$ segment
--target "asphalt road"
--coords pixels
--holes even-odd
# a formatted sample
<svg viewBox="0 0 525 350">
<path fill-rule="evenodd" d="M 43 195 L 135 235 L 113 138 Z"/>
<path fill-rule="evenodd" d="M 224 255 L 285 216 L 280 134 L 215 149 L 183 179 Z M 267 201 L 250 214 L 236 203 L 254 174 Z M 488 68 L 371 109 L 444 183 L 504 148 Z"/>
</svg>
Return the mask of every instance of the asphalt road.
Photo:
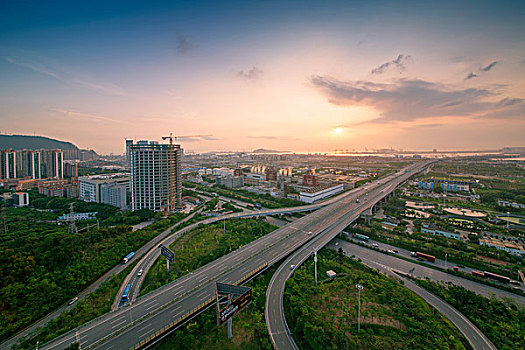
<svg viewBox="0 0 525 350">
<path fill-rule="evenodd" d="M 412 268 L 414 277 L 423 278 L 428 278 L 435 281 L 452 282 L 452 283 L 463 287 L 486 297 L 496 296 L 500 298 L 507 298 L 512 300 L 521 305 L 525 305 L 525 297 L 483 284 L 473 281 L 452 275 L 448 273 L 434 269 L 401 259 L 391 255 L 381 253 L 374 250 L 359 246 L 340 239 L 336 239 L 327 246 L 336 249 L 342 247 L 345 252 L 348 256 L 354 255 L 362 259 L 363 263 L 368 265 L 373 264 L 376 266 L 382 266 L 398 270 L 404 273 L 409 273 Z"/>
<path fill-rule="evenodd" d="M 495 350 L 497 349 L 491 341 L 473 324 L 462 314 L 450 305 L 439 298 L 413 282 L 394 273 L 393 270 L 405 272 L 402 268 L 407 267 L 404 263 L 402 267 L 396 263 L 403 261 L 413 267 L 419 265 L 412 263 L 378 252 L 355 245 L 339 239 L 336 239 L 326 247 L 333 249 L 341 247 L 347 256 L 354 255 L 362 260 L 363 263 L 369 267 L 376 268 L 387 274 L 392 275 L 404 281 L 404 286 L 411 290 L 421 297 L 428 303 L 439 311 L 453 323 L 467 339 L 474 349 L 489 350 Z M 417 276 L 420 277 L 428 277 L 433 280 L 441 280 L 434 278 L 446 277 L 438 275 L 431 275 L 429 276 Z M 388 257 L 388 266 L 381 262 L 383 257 Z M 364 257 L 365 251 L 373 253 L 372 256 Z M 422 267 L 423 269 L 436 271 L 426 267 Z M 461 281 L 472 282 L 468 280 L 460 279 Z M 451 276 L 445 273 L 440 272 L 441 274 Z M 456 284 L 457 281 L 451 281 Z"/>
<path fill-rule="evenodd" d="M 65 304 L 59 308 L 9 339 L 0 345 L 0 349 L 7 349 L 12 347 L 20 338 L 28 335 L 37 329 L 42 327 L 52 320 L 60 316 L 63 312 L 67 311 L 76 306 L 76 304 L 70 305 Z M 79 301 L 81 300 L 94 291 L 104 282 L 113 276 L 118 274 L 124 270 L 128 265 L 122 264 L 117 264 L 94 282 L 79 294 L 77 296 Z M 180 223 L 180 222 L 164 231 L 142 247 L 136 251 L 135 258 L 139 257 L 148 251 L 153 247 L 161 240 L 165 237 L 170 234 L 172 229 Z M 183 219 L 187 220 L 188 218 Z"/>
<path fill-rule="evenodd" d="M 335 198 L 315 204 L 296 207 L 273 209 L 265 209 L 250 211 L 246 211 L 213 217 L 200 221 L 185 227 L 167 236 L 163 235 L 164 240 L 155 239 L 156 245 L 150 246 L 150 250 L 142 257 L 140 261 L 127 276 L 115 298 L 112 308 L 112 311 L 128 303 L 122 303 L 121 298 L 126 286 L 130 283 L 129 301 L 135 302 L 138 297 L 143 281 L 149 270 L 160 256 L 160 252 L 159 245 L 169 246 L 183 234 L 193 229 L 202 224 L 208 224 L 230 219 L 264 216 L 305 211 L 309 211 L 321 208 L 336 202 L 337 199 L 348 194 L 344 194 Z M 137 276 L 139 270 L 143 270 L 141 276 Z M 219 199 L 227 200 L 226 198 L 219 196 Z M 236 204 L 244 202 L 234 200 Z M 361 190 L 356 189 L 356 193 Z M 190 218 L 186 218 L 185 221 Z"/>
<path fill-rule="evenodd" d="M 397 176 L 403 178 L 395 180 L 396 184 L 414 173 L 400 172 L 381 181 L 381 185 L 375 183 L 344 194 L 320 205 L 301 206 L 297 211 L 312 210 L 317 206 L 324 207 L 220 258 L 187 275 L 148 294 L 130 305 L 115 312 L 109 313 L 41 347 L 43 349 L 61 349 L 78 340 L 82 347 L 92 346 L 105 349 L 123 349 L 131 347 L 167 325 L 173 320 L 189 311 L 215 295 L 214 286 L 216 281 L 233 283 L 248 275 L 263 264 L 271 265 L 293 252 L 314 237 L 328 237 L 320 233 L 337 224 L 340 218 L 360 215 L 349 204 L 354 203 L 357 196 L 371 190 L 378 194 L 378 198 L 394 188 L 394 185 L 383 185 L 388 180 Z M 242 213 L 231 214 L 218 219 L 274 214 L 291 210 L 289 209 L 277 209 L 269 211 L 246 214 Z M 110 337 L 102 345 L 98 341 Z M 363 204 L 360 208 L 366 209 Z"/>
<path fill-rule="evenodd" d="M 268 330 L 272 343 L 276 349 L 297 349 L 287 325 L 284 313 L 283 299 L 286 282 L 292 274 L 295 268 L 301 264 L 315 252 L 322 248 L 360 216 L 360 214 L 379 201 L 382 197 L 391 192 L 408 177 L 402 175 L 401 179 L 396 179 L 385 185 L 377 186 L 367 195 L 361 196 L 359 204 L 354 201 L 346 205 L 345 209 L 341 215 L 334 215 L 335 219 L 329 227 L 323 232 L 304 245 L 285 260 L 273 275 L 268 287 L 266 294 L 265 317 Z"/>
<path fill-rule="evenodd" d="M 283 304 L 284 291 L 286 282 L 296 268 L 338 234 L 356 218 L 350 215 L 341 217 L 335 225 L 325 231 L 317 238 L 312 240 L 293 253 L 276 271 L 269 284 L 266 295 L 265 317 L 269 334 L 275 348 L 281 350 L 296 349 L 298 348 L 294 341 L 286 322 Z M 467 286 L 472 290 L 487 295 L 495 294 L 501 297 L 510 298 L 521 304 L 525 298 L 514 294 L 464 279 L 439 271 L 413 263 L 402 260 L 396 257 L 378 252 L 349 243 L 345 241 L 336 239 L 331 248 L 337 249 L 339 245 L 350 255 L 355 255 L 361 258 L 365 264 L 373 265 L 391 273 L 391 266 L 404 263 L 406 268 L 405 272 L 413 271 L 416 276 L 421 273 L 432 279 L 437 278 L 436 273 L 442 274 L 438 277 Z M 409 287 L 453 322 L 464 335 L 475 349 L 496 349 L 494 345 L 463 315 L 446 303 L 411 282 Z M 371 196 L 361 197 L 362 201 L 375 201 L 374 191 Z M 399 252 L 410 257 L 410 252 L 404 250 Z M 396 247 L 383 244 L 383 248 L 391 249 Z M 373 257 L 364 257 L 369 252 L 374 253 Z M 446 266 L 444 261 L 437 261 L 438 265 Z M 420 267 L 422 271 L 415 271 Z"/>
</svg>

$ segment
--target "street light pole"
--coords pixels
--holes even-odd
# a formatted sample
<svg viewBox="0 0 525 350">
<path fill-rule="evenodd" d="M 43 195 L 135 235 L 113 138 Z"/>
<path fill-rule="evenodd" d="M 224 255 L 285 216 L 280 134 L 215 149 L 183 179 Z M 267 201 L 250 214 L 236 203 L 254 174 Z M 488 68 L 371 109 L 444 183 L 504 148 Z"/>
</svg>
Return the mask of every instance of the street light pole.
<svg viewBox="0 0 525 350">
<path fill-rule="evenodd" d="M 360 331 L 360 292 L 365 288 L 362 285 L 358 284 L 356 284 L 356 288 L 358 289 L 358 334 Z"/>
<path fill-rule="evenodd" d="M 447 263 L 447 259 L 448 253 L 445 253 L 445 269 L 449 268 L 448 267 Z"/>
<path fill-rule="evenodd" d="M 445 201 L 447 193 L 448 182 L 445 182 L 445 187 L 444 185 L 445 193 L 443 197 L 443 206 L 445 206 Z"/>
<path fill-rule="evenodd" d="M 317 285 L 317 252 L 315 249 L 314 254 L 314 267 L 315 281 L 315 285 Z"/>
</svg>

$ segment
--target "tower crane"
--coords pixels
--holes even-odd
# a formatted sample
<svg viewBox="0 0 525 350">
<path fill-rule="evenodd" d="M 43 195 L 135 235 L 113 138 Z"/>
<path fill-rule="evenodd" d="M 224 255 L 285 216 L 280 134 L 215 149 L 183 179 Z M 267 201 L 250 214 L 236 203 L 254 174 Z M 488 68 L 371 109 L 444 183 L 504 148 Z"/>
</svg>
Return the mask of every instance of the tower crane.
<svg viewBox="0 0 525 350">
<path fill-rule="evenodd" d="M 179 208 L 182 207 L 182 203 L 181 192 L 182 191 L 181 176 L 180 162 L 177 162 L 176 166 L 177 166 L 176 172 L 177 178 L 177 191 L 175 192 L 175 187 L 174 164 L 174 149 L 173 140 L 176 139 L 188 138 L 197 137 L 202 137 L 213 136 L 211 135 L 196 135 L 174 136 L 171 132 L 168 137 L 163 135 L 162 140 L 168 140 L 169 138 L 170 144 L 170 197 L 169 210 L 173 211 L 175 207 Z M 177 197 L 175 200 L 175 193 L 177 192 Z"/>
</svg>

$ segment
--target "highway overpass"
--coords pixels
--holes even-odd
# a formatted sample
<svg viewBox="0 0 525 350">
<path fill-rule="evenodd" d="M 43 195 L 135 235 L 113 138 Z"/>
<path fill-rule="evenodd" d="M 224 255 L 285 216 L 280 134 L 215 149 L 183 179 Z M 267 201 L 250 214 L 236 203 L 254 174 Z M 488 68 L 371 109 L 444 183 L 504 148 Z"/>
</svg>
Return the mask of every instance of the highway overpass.
<svg viewBox="0 0 525 350">
<path fill-rule="evenodd" d="M 192 317 L 196 315 L 212 304 L 215 296 L 215 282 L 232 283 L 243 283 L 296 250 L 311 240 L 328 239 L 330 229 L 346 220 L 354 220 L 367 206 L 360 205 L 356 208 L 356 199 L 369 192 L 367 204 L 373 205 L 393 191 L 398 184 L 426 166 L 429 162 L 423 162 L 391 175 L 380 181 L 364 186 L 340 196 L 323 204 L 321 208 L 241 248 L 206 265 L 195 271 L 140 298 L 133 304 L 102 316 L 44 345 L 41 349 L 61 349 L 76 341 L 84 348 L 117 349 L 138 348 L 157 341 Z M 288 209 L 276 209 L 269 212 L 264 212 L 231 214 L 230 218 L 247 216 L 276 214 Z M 302 206 L 298 210 L 314 210 L 313 206 Z"/>
</svg>

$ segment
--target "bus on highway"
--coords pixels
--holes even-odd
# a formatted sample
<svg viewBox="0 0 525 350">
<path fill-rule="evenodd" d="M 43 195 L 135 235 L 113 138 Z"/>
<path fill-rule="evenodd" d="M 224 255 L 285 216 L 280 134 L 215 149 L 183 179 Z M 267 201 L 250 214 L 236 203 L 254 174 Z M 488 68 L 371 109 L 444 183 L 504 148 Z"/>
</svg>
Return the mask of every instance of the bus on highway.
<svg viewBox="0 0 525 350">
<path fill-rule="evenodd" d="M 510 278 L 496 274 L 486 271 L 484 271 L 484 276 L 485 278 L 489 278 L 503 283 L 510 283 Z"/>
<path fill-rule="evenodd" d="M 132 252 L 130 253 L 124 257 L 122 263 L 125 264 L 135 255 L 135 252 Z"/>
<path fill-rule="evenodd" d="M 131 284 L 128 284 L 125 289 L 123 295 L 122 293 L 121 301 L 124 302 L 128 301 L 128 295 L 130 290 Z"/>
<path fill-rule="evenodd" d="M 367 241 L 369 240 L 369 237 L 368 236 L 356 233 L 352 235 L 354 236 L 353 237 L 360 240 Z"/>
<path fill-rule="evenodd" d="M 416 256 L 420 259 L 422 259 L 431 262 L 435 262 L 435 258 L 436 259 L 434 256 L 426 254 L 420 252 L 416 252 Z"/>
</svg>

